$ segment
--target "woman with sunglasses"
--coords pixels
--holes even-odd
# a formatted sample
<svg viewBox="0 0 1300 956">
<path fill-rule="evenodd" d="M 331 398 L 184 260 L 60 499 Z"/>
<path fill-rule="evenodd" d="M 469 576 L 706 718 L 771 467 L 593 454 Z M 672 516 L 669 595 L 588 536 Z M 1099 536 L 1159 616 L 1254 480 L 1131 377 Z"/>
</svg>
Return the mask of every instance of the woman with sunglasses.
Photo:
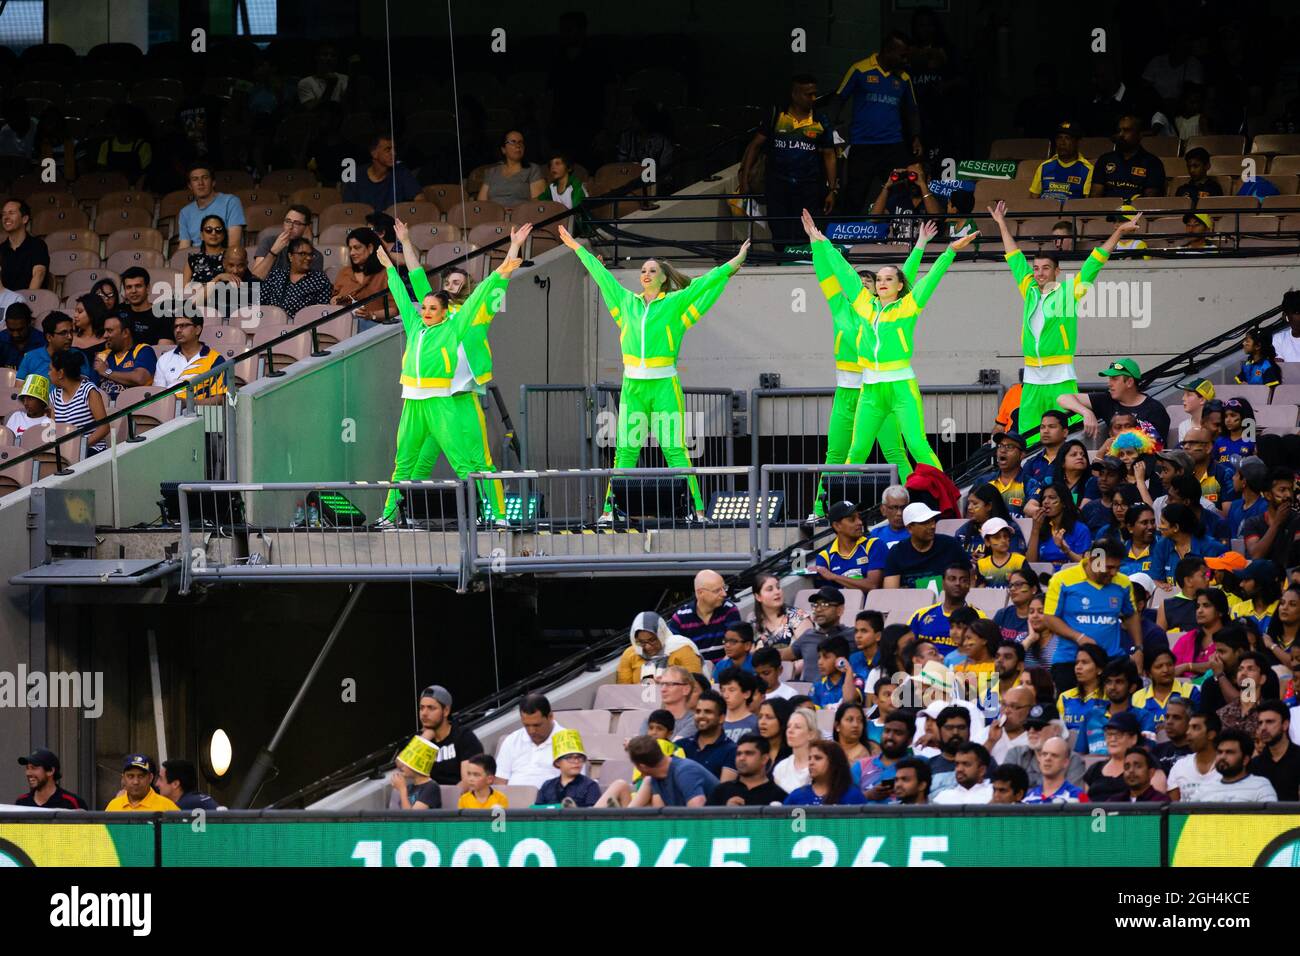
<svg viewBox="0 0 1300 956">
<path fill-rule="evenodd" d="M 325 272 L 311 268 L 315 251 L 311 241 L 304 236 L 291 240 L 286 229 L 277 239 L 268 255 L 256 261 L 250 268 L 251 274 L 262 281 L 260 287 L 262 304 L 280 307 L 291 317 L 307 306 L 328 304 L 333 294 L 332 285 Z M 279 254 L 287 248 L 289 268 L 278 265 Z"/>
<path fill-rule="evenodd" d="M 188 256 L 184 271 L 184 281 L 187 286 L 192 282 L 199 284 L 207 283 L 223 272 L 223 258 L 228 244 L 226 227 L 222 218 L 216 215 L 206 215 L 200 223 L 201 243 L 199 249 Z"/>
<path fill-rule="evenodd" d="M 91 292 L 99 296 L 103 302 L 109 314 L 115 313 L 121 305 L 118 288 L 112 279 L 104 278 L 95 283 L 92 287 Z"/>
</svg>

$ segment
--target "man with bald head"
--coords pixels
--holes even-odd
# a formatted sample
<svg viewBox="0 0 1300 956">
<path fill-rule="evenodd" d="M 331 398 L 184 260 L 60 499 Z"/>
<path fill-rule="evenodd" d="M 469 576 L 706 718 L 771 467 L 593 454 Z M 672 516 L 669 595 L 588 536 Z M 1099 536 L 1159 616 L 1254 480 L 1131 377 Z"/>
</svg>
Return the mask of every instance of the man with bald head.
<svg viewBox="0 0 1300 956">
<path fill-rule="evenodd" d="M 1000 764 L 1005 762 L 1008 751 L 1015 747 L 1027 747 L 1029 743 L 1025 722 L 1036 699 L 1034 690 L 1029 686 L 1017 685 L 1004 692 L 1001 697 L 1001 716 L 990 728 L 988 747 L 995 761 Z"/>
<path fill-rule="evenodd" d="M 1213 508 L 1217 508 L 1224 493 L 1232 491 L 1232 466 L 1226 463 L 1215 464 L 1212 460 L 1213 441 L 1209 431 L 1203 427 L 1193 427 L 1187 431 L 1181 443 L 1181 448 L 1190 456 L 1193 465 L 1192 474 L 1200 484 L 1202 498 L 1209 501 Z"/>
<path fill-rule="evenodd" d="M 1066 775 L 1071 756 L 1068 742 L 1062 737 L 1053 737 L 1044 741 L 1038 752 L 1038 761 L 1042 782 L 1029 790 L 1023 802 L 1027 804 L 1088 802 L 1088 798 L 1084 790 L 1068 781 Z"/>
<path fill-rule="evenodd" d="M 704 659 L 717 664 L 723 654 L 723 641 L 726 630 L 742 621 L 735 604 L 728 599 L 725 581 L 716 571 L 703 570 L 696 575 L 694 583 L 695 598 L 678 608 L 668 621 L 669 629 L 674 633 L 692 640 Z"/>
</svg>

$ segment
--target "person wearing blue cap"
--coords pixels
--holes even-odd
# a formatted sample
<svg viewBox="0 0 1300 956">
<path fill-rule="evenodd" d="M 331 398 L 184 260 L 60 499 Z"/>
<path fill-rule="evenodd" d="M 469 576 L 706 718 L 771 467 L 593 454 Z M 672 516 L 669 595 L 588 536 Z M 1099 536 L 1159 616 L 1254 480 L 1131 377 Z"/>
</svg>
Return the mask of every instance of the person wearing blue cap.
<svg viewBox="0 0 1300 956">
<path fill-rule="evenodd" d="M 171 800 L 157 793 L 152 786 L 156 774 L 154 760 L 148 754 L 127 754 L 124 760 L 122 774 L 122 790 L 105 808 L 105 812 L 142 812 L 179 811 L 179 807 Z"/>
<path fill-rule="evenodd" d="M 15 805 L 48 809 L 79 810 L 88 810 L 87 804 L 77 795 L 62 788 L 59 782 L 62 776 L 59 758 L 52 751 L 45 749 L 36 749 L 28 756 L 18 758 L 18 763 L 24 767 L 29 790 L 12 801 Z"/>
</svg>

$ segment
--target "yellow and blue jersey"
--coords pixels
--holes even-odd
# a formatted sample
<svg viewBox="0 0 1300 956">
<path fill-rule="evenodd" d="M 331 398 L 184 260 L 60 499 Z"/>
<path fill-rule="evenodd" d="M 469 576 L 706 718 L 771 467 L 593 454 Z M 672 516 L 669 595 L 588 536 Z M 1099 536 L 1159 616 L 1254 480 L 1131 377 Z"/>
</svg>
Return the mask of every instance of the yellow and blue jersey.
<svg viewBox="0 0 1300 956">
<path fill-rule="evenodd" d="M 1152 558 L 1151 553 L 1151 546 L 1139 549 L 1129 541 L 1124 560 L 1120 567 L 1120 573 L 1129 576 L 1136 573 L 1149 573 L 1151 569 Z"/>
<path fill-rule="evenodd" d="M 1179 697 L 1187 700 L 1193 713 L 1199 709 L 1200 699 L 1200 687 L 1188 681 L 1176 678 L 1170 690 L 1162 699 L 1157 696 L 1152 686 L 1147 686 L 1135 692 L 1131 699 L 1131 706 L 1140 716 L 1149 714 L 1149 727 L 1147 720 L 1143 719 L 1143 728 L 1158 731 L 1165 721 L 1167 705 L 1172 698 Z"/>
<path fill-rule="evenodd" d="M 832 573 L 847 577 L 858 578 L 865 577 L 868 572 L 875 570 L 883 570 L 887 547 L 873 537 L 869 538 L 864 536 L 858 539 L 850 552 L 846 555 L 840 553 L 838 539 L 817 553 L 814 564 L 827 568 Z M 828 581 L 827 586 L 839 587 L 836 583 Z"/>
<path fill-rule="evenodd" d="M 1110 705 L 1099 687 L 1086 697 L 1082 695 L 1080 688 L 1076 686 L 1060 694 L 1057 701 L 1058 714 L 1068 730 L 1079 730 L 1081 735 L 1088 717 L 1093 711 L 1105 712 Z"/>
<path fill-rule="evenodd" d="M 1235 469 L 1239 464 L 1241 458 L 1254 455 L 1256 451 L 1256 442 L 1247 440 L 1243 438 L 1234 439 L 1227 435 L 1223 435 L 1214 442 L 1210 459 L 1211 466 L 1218 466 L 1227 465 Z M 1205 479 L 1201 479 L 1203 488 L 1205 484 Z M 1231 488 L 1230 482 L 1227 487 Z"/>
<path fill-rule="evenodd" d="M 1122 655 L 1126 643 L 1122 622 L 1136 611 L 1129 579 L 1121 573 L 1116 575 L 1110 583 L 1104 585 L 1093 582 L 1087 576 L 1082 562 L 1067 567 L 1052 576 L 1044 602 L 1044 614 L 1058 616 L 1071 628 L 1094 640 L 1110 658 Z M 1074 662 L 1078 648 L 1076 642 L 1060 636 L 1052 659 L 1053 664 Z"/>
<path fill-rule="evenodd" d="M 919 640 L 925 640 L 943 649 L 957 649 L 957 643 L 950 635 L 950 615 L 944 611 L 943 602 L 918 609 L 910 619 L 908 626 Z M 982 611 L 975 609 L 981 619 L 988 616 Z"/>
<path fill-rule="evenodd" d="M 853 115 L 849 135 L 849 144 L 883 144 L 900 143 L 905 140 L 901 114 L 906 111 L 913 117 L 918 115 L 917 102 L 909 75 L 903 71 L 888 73 L 879 64 L 875 54 L 851 65 L 835 92 L 841 100 L 853 99 Z"/>
<path fill-rule="evenodd" d="M 1028 191 L 1032 196 L 1059 200 L 1087 198 L 1091 189 L 1093 174 L 1093 165 L 1081 156 L 1067 164 L 1055 154 L 1038 166 Z"/>
<path fill-rule="evenodd" d="M 1272 359 L 1264 359 L 1258 362 L 1244 361 L 1235 379 L 1238 384 L 1247 384 L 1275 386 L 1281 384 L 1281 372 L 1279 366 Z"/>
<path fill-rule="evenodd" d="M 1023 554 L 1011 553 L 1003 566 L 996 566 L 991 555 L 986 555 L 978 560 L 976 564 L 977 571 L 985 586 L 994 587 L 1004 587 L 1008 586 L 1010 575 L 1025 566 L 1027 559 Z"/>
<path fill-rule="evenodd" d="M 1256 612 L 1253 600 L 1248 599 L 1231 604 L 1230 609 L 1231 617 L 1235 620 L 1250 620 L 1254 622 L 1262 634 L 1266 632 L 1277 609 L 1278 601 L 1272 602 L 1262 614 Z"/>
</svg>

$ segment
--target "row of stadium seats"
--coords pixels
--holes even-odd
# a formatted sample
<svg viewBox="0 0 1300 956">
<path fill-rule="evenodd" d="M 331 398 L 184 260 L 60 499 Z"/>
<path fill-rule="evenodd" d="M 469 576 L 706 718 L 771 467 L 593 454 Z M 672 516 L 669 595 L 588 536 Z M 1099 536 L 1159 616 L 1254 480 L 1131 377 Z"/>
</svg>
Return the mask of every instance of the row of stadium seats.
<svg viewBox="0 0 1300 956">
<path fill-rule="evenodd" d="M 1184 141 L 1172 136 L 1144 135 L 1141 146 L 1155 156 L 1170 158 L 1184 155 L 1188 149 L 1203 148 L 1213 156 L 1217 154 L 1237 156 L 1238 160 L 1247 152 L 1247 138 L 1241 134 L 1194 136 Z M 990 144 L 989 158 L 993 160 L 1045 160 L 1053 151 L 1052 141 L 1041 137 L 996 139 Z M 1300 134 L 1257 134 L 1250 142 L 1252 152 L 1256 154 L 1300 154 Z M 1082 156 L 1092 159 L 1116 148 L 1110 137 L 1082 137 L 1079 141 L 1079 151 Z"/>
</svg>

